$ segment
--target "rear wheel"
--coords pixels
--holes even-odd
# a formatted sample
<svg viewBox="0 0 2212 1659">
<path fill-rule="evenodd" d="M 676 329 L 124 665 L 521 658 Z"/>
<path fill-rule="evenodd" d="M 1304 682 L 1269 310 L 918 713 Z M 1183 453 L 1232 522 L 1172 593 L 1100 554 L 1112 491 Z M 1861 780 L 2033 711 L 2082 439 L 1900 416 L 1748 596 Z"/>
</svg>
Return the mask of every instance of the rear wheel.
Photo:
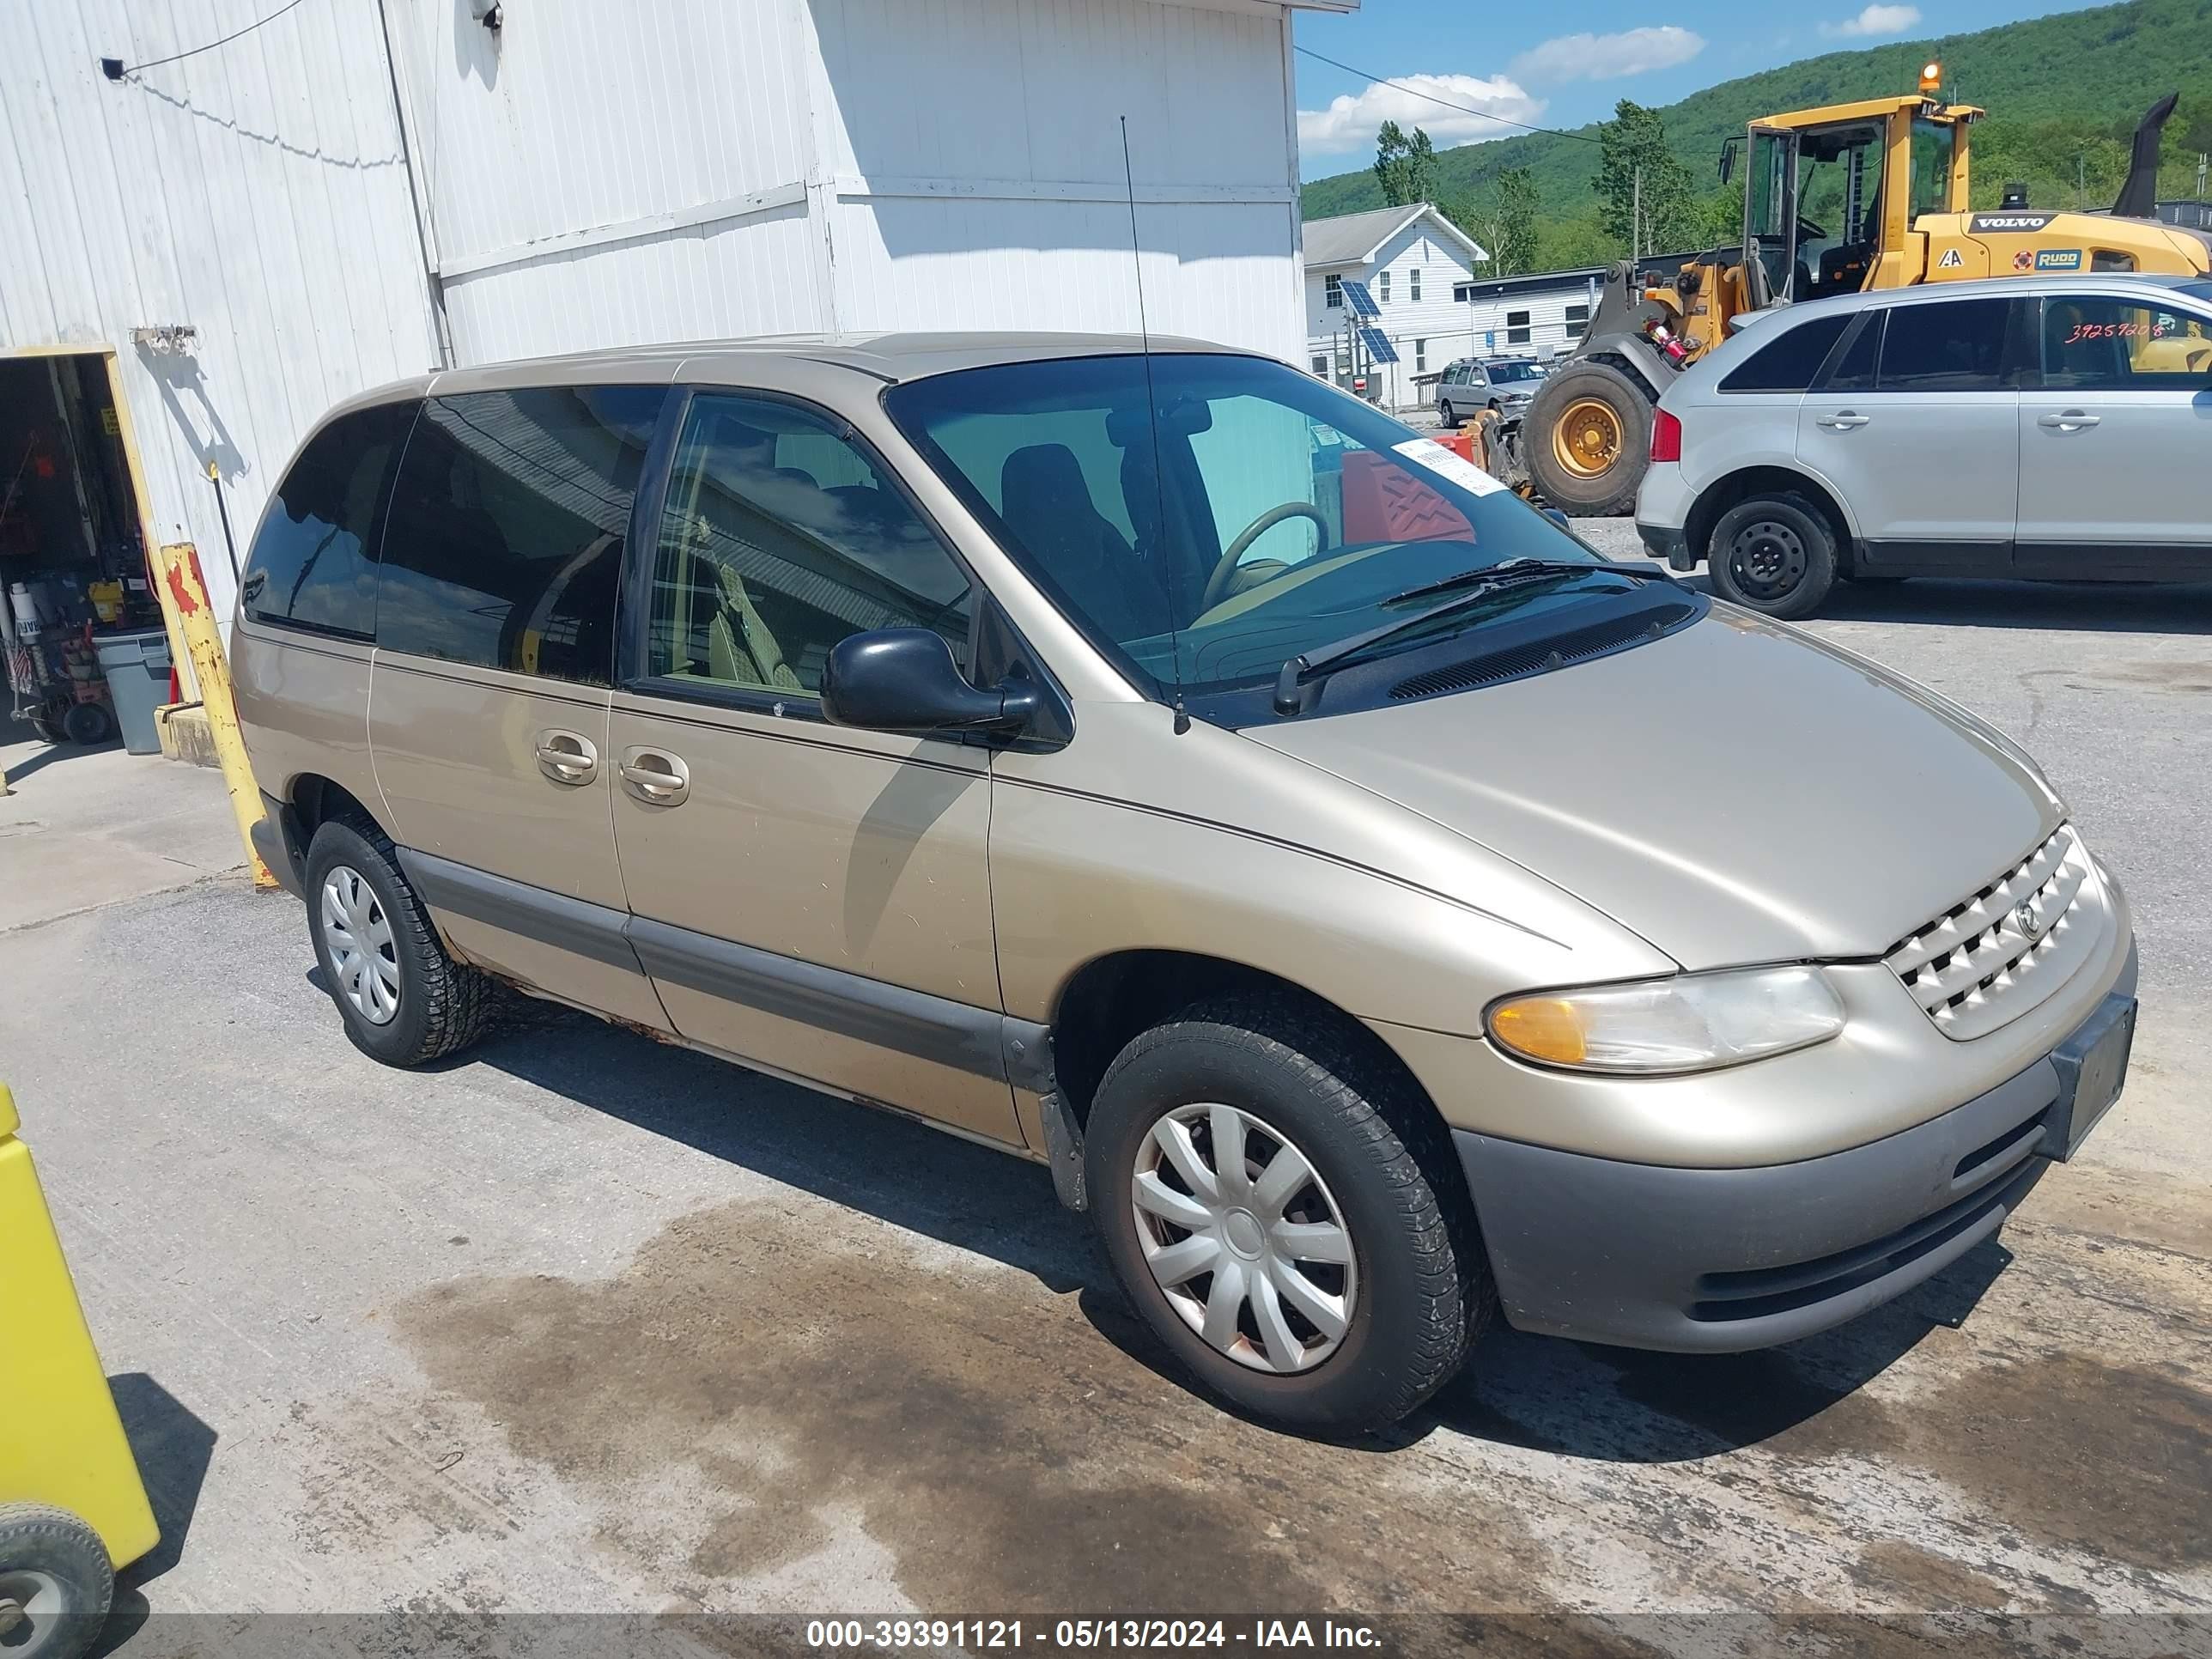
<svg viewBox="0 0 2212 1659">
<path fill-rule="evenodd" d="M 1494 1301 L 1486 1263 L 1449 1182 L 1449 1145 L 1425 1106 L 1300 1008 L 1261 997 L 1199 1006 L 1132 1041 L 1101 1080 L 1086 1128 L 1086 1178 L 1093 1213 L 1117 1278 L 1148 1326 L 1206 1390 L 1254 1416 L 1295 1431 L 1341 1436 L 1383 1428 L 1413 1410 L 1456 1371 Z"/>
<path fill-rule="evenodd" d="M 113 1595 L 112 1568 L 105 1544 L 89 1525 L 69 1511 L 41 1504 L 0 1505 L 0 1651 L 12 1659 L 76 1659 L 91 1647 L 102 1629 Z"/>
<path fill-rule="evenodd" d="M 1583 361 L 1548 378 L 1533 402 L 1524 424 L 1526 459 L 1536 488 L 1553 503 L 1576 516 L 1613 516 L 1632 509 L 1650 453 L 1653 398 L 1647 387 L 1610 363 Z"/>
<path fill-rule="evenodd" d="M 318 827 L 309 848 L 306 874 L 310 931 L 322 975 L 351 1042 L 372 1058 L 401 1068 L 420 1065 L 457 1051 L 475 1041 L 489 1023 L 495 985 L 478 969 L 450 957 L 386 837 L 372 830 L 334 819 Z"/>
<path fill-rule="evenodd" d="M 1733 603 L 1779 619 L 1794 620 L 1809 616 L 1827 596 L 1837 577 L 1834 533 L 1819 510 L 1801 495 L 1758 495 L 1736 505 L 1722 516 L 1711 532 L 1707 557 L 1711 582 L 1721 596 Z"/>
</svg>

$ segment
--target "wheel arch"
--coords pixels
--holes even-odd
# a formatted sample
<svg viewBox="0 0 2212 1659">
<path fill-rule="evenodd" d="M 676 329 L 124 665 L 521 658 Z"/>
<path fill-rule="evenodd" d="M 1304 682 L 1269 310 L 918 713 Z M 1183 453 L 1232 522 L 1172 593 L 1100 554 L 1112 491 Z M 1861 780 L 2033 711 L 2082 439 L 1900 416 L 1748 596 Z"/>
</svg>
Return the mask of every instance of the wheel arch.
<svg viewBox="0 0 2212 1659">
<path fill-rule="evenodd" d="M 1329 999 L 1270 969 L 1182 950 L 1140 948 L 1117 951 L 1091 959 L 1069 976 L 1054 1003 L 1051 1024 L 1055 1090 L 1076 1127 L 1086 1123 L 1098 1083 L 1115 1058 L 1136 1036 L 1198 1003 L 1237 995 L 1260 995 L 1282 1000 L 1332 1030 L 1423 1116 L 1421 1128 L 1445 1149 L 1450 1146 L 1449 1124 L 1413 1070 L 1372 1027 Z M 1443 1157 L 1427 1173 L 1472 1211 L 1472 1200 L 1456 1158 Z"/>
<path fill-rule="evenodd" d="M 1838 495 L 1820 478 L 1798 469 L 1767 464 L 1739 468 L 1711 483 L 1697 497 L 1683 526 L 1687 545 L 1699 560 L 1709 560 L 1711 533 L 1723 515 L 1739 503 L 1761 495 L 1796 495 L 1809 501 L 1820 514 L 1835 538 L 1839 568 L 1847 572 L 1856 565 L 1856 532 L 1850 515 Z"/>
</svg>

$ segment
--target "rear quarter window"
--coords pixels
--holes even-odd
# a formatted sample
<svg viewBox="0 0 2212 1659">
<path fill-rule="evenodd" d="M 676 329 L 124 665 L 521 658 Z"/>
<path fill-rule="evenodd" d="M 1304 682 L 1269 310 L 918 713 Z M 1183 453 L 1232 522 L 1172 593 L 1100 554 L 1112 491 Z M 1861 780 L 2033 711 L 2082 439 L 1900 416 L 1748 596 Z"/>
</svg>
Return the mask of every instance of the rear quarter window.
<svg viewBox="0 0 2212 1659">
<path fill-rule="evenodd" d="M 1838 313 L 1813 319 L 1794 325 L 1785 325 L 1780 335 L 1756 346 L 1749 356 L 1721 379 L 1718 389 L 1723 392 L 1806 392 L 1814 384 L 1822 368 L 1851 319 L 1851 313 Z"/>
<path fill-rule="evenodd" d="M 622 557 L 642 462 L 667 394 L 662 387 L 583 386 L 460 394 L 428 399 L 409 442 L 392 493 L 377 617 L 379 646 L 394 652 L 596 685 L 612 684 L 616 602 Z"/>
<path fill-rule="evenodd" d="M 374 638 L 377 599 L 377 546 L 394 467 L 420 405 L 412 400 L 353 411 L 329 422 L 303 449 L 270 501 L 250 551 L 240 586 L 242 609 L 252 620 L 365 641 Z"/>
</svg>

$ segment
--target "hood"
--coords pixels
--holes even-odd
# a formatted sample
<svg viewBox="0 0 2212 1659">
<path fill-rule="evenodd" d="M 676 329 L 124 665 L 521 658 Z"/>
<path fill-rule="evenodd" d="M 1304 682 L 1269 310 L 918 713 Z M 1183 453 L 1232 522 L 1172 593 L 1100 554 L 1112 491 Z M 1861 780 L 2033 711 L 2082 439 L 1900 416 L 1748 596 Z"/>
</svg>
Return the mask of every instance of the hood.
<svg viewBox="0 0 2212 1659">
<path fill-rule="evenodd" d="M 1243 736 L 1324 769 L 1453 829 L 1603 911 L 1688 969 L 1790 959 L 1871 957 L 1974 892 L 2045 839 L 2063 817 L 2060 805 L 2022 754 L 1991 730 L 1910 682 L 1796 630 L 1717 605 L 1709 617 L 1653 643 L 1519 681 L 1355 714 L 1244 728 Z"/>
</svg>

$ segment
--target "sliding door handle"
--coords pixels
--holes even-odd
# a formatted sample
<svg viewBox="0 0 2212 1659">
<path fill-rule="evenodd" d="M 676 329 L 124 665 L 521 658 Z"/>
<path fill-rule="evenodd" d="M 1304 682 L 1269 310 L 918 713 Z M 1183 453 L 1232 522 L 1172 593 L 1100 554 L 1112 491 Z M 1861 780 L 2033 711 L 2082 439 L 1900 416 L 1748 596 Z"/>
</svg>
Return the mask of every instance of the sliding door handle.
<svg viewBox="0 0 2212 1659">
<path fill-rule="evenodd" d="M 681 758 L 647 746 L 632 746 L 625 750 L 618 769 L 626 787 L 636 799 L 657 805 L 678 805 L 689 797 L 689 768 Z"/>
<path fill-rule="evenodd" d="M 542 773 L 553 781 L 568 785 L 586 784 L 597 772 L 598 757 L 595 746 L 583 734 L 556 728 L 537 733 L 534 753 Z"/>
</svg>

